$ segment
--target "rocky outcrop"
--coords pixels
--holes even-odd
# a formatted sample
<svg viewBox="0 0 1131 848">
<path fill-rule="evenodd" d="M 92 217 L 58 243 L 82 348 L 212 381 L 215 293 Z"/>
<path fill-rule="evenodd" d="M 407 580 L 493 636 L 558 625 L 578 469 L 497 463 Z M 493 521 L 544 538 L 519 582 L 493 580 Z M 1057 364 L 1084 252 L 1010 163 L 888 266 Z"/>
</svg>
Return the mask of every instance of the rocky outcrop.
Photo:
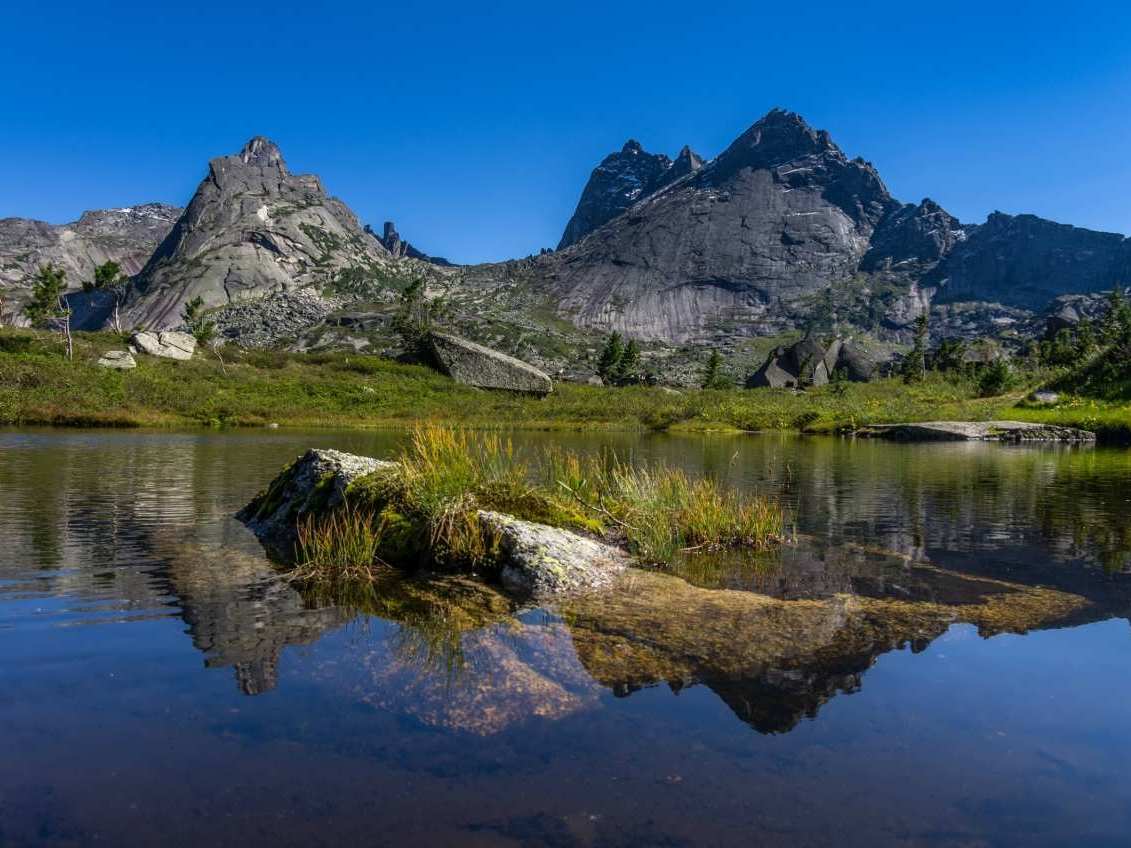
<svg viewBox="0 0 1131 848">
<path fill-rule="evenodd" d="M 1056 296 L 1102 291 L 1128 279 L 1131 271 L 1131 240 L 1119 234 L 1098 232 L 1046 220 L 1033 215 L 1010 216 L 996 211 L 981 225 L 969 228 L 968 238 L 958 241 L 944 263 L 926 280 L 939 288 L 938 298 L 943 301 L 981 300 L 1034 310 L 1040 309 Z"/>
<path fill-rule="evenodd" d="M 876 369 L 876 364 L 860 346 L 853 342 L 837 338 L 826 344 L 812 337 L 807 337 L 789 346 L 780 346 L 771 353 L 762 367 L 746 380 L 747 388 L 767 387 L 778 388 L 795 388 L 826 385 L 832 378 L 838 370 L 849 380 L 856 382 L 865 382 L 871 379 Z"/>
<path fill-rule="evenodd" d="M 52 264 L 64 271 L 69 291 L 78 291 L 83 283 L 92 281 L 95 267 L 109 261 L 117 261 L 125 275 L 136 274 L 144 265 L 156 247 L 169 232 L 181 212 L 180 208 L 158 203 L 148 203 L 132 207 L 84 212 L 78 221 L 60 225 L 22 218 L 0 219 L 0 294 L 7 302 L 3 308 L 6 315 L 14 314 L 21 320 L 20 312 L 30 293 L 29 279 L 41 265 Z"/>
<path fill-rule="evenodd" d="M 453 263 L 442 257 L 435 257 L 427 255 L 408 242 L 403 240 L 397 230 L 394 221 L 385 221 L 383 229 L 383 234 L 380 239 L 381 243 L 389 252 L 392 257 L 398 259 L 406 257 L 445 267 L 451 267 Z M 365 231 L 372 234 L 372 229 L 366 224 Z"/>
<path fill-rule="evenodd" d="M 748 336 L 793 327 L 791 319 L 811 311 L 807 299 L 827 287 L 846 284 L 858 270 L 877 225 L 898 207 L 870 163 L 847 157 L 824 131 L 816 131 L 795 114 L 775 109 L 747 130 L 725 152 L 690 175 L 652 193 L 572 247 L 540 260 L 548 284 L 561 294 L 560 312 L 583 326 L 613 329 L 638 337 L 683 342 L 707 337 L 721 322 L 739 325 Z"/>
<path fill-rule="evenodd" d="M 130 292 L 124 309 L 124 323 L 162 330 L 179 325 L 184 304 L 200 296 L 206 309 L 312 285 L 324 287 L 342 279 L 378 275 L 389 268 L 392 258 L 377 238 L 364 231 L 345 203 L 327 195 L 317 175 L 291 175 L 277 146 L 267 138 L 253 137 L 238 154 L 211 160 L 209 171 L 180 219 L 138 276 Z"/>
<path fill-rule="evenodd" d="M 197 345 L 196 339 L 190 334 L 176 331 L 154 332 L 143 331 L 132 334 L 131 343 L 139 352 L 152 356 L 180 360 L 188 360 L 192 358 Z"/>
<path fill-rule="evenodd" d="M 686 145 L 674 162 L 665 155 L 647 153 L 637 141 L 630 139 L 619 152 L 608 155 L 592 172 L 558 246 L 559 250 L 574 244 L 642 199 L 666 185 L 692 173 L 702 167 L 702 159 Z"/>
<path fill-rule="evenodd" d="M 394 469 L 394 464 L 376 459 L 329 449 L 311 449 L 277 475 L 272 482 L 235 516 L 250 528 L 268 551 L 278 558 L 288 560 L 294 556 L 298 521 L 307 515 L 335 508 L 343 503 L 347 487 L 355 480 L 380 469 Z"/>
<path fill-rule="evenodd" d="M 136 368 L 136 362 L 132 355 L 127 351 L 107 351 L 95 362 L 98 366 L 115 370 L 128 370 Z"/>
<path fill-rule="evenodd" d="M 535 367 L 513 357 L 449 334 L 433 332 L 429 339 L 431 350 L 437 366 L 446 374 L 460 383 L 480 388 L 497 389 L 543 395 L 552 392 L 552 382 L 550 377 Z"/>
<path fill-rule="evenodd" d="M 629 565 L 629 557 L 617 549 L 569 531 L 519 519 L 498 512 L 480 511 L 478 518 L 485 531 L 498 547 L 500 562 L 500 579 L 504 587 L 517 593 L 536 596 L 559 595 L 606 587 Z"/>
<path fill-rule="evenodd" d="M 278 291 L 253 300 L 242 300 L 211 312 L 208 319 L 213 323 L 217 336 L 245 348 L 266 348 L 296 337 L 301 333 L 324 319 L 341 306 L 345 298 L 325 294 L 312 287 L 290 291 Z"/>
<path fill-rule="evenodd" d="M 955 422 L 920 422 L 869 426 L 857 431 L 857 435 L 875 437 L 901 441 L 948 441 L 1055 442 L 1086 443 L 1095 441 L 1095 433 L 1069 427 L 1013 421 Z"/>
</svg>

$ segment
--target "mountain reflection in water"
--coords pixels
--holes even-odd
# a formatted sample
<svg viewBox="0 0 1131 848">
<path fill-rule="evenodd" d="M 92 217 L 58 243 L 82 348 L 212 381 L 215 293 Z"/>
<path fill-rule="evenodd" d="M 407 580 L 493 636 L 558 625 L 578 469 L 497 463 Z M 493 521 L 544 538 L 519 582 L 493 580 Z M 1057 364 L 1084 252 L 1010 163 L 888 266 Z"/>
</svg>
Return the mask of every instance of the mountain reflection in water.
<svg viewBox="0 0 1131 848">
<path fill-rule="evenodd" d="M 302 592 L 280 577 L 249 533 L 230 516 L 287 461 L 312 444 L 386 457 L 401 438 L 398 434 L 63 433 L 35 430 L 0 432 L 0 528 L 0 645 L 19 646 L 18 662 L 9 665 L 0 715 L 21 729 L 38 707 L 15 692 L 41 672 L 36 658 L 61 627 L 97 638 L 107 625 L 147 629 L 172 620 L 186 636 L 154 643 L 154 657 L 179 658 L 188 644 L 207 669 L 228 669 L 239 692 L 265 704 L 276 698 L 316 697 L 320 710 L 388 717 L 458 739 L 509 739 L 538 727 L 609 722 L 610 702 L 663 686 L 673 693 L 704 692 L 740 720 L 744 734 L 789 734 L 845 694 L 868 690 L 870 669 L 893 650 L 922 651 L 957 625 L 971 625 L 981 637 L 1072 628 L 1130 614 L 1131 454 L 1100 449 L 1010 448 L 994 445 L 905 445 L 767 436 L 720 439 L 554 437 L 579 450 L 610 446 L 640 459 L 667 461 L 784 499 L 796 519 L 796 541 L 770 554 L 690 556 L 663 572 L 633 570 L 610 592 L 532 608 L 470 578 L 447 575 L 389 576 L 370 593 L 328 599 Z M 447 774 L 459 773 L 456 748 L 439 755 Z M 13 778 L 0 769 L 0 814 L 11 790 Z M 534 434 L 515 437 L 520 449 L 551 439 Z M 689 721 L 703 701 L 686 700 Z M 8 752 L 28 759 L 34 747 Z"/>
</svg>

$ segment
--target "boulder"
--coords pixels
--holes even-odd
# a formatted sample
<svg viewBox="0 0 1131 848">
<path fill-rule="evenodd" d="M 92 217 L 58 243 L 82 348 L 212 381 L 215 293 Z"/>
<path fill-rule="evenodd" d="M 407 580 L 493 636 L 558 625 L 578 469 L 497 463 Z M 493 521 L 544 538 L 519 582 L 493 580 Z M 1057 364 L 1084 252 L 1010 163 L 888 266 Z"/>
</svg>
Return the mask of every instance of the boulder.
<svg viewBox="0 0 1131 848">
<path fill-rule="evenodd" d="M 127 370 L 136 368 L 136 362 L 130 352 L 126 351 L 106 351 L 96 363 L 98 366 L 118 370 Z"/>
<path fill-rule="evenodd" d="M 523 520 L 499 512 L 479 511 L 478 516 L 484 530 L 496 541 L 500 563 L 500 578 L 505 588 L 514 592 L 537 597 L 566 594 L 606 587 L 629 565 L 628 555 L 617 549 L 566 530 Z"/>
<path fill-rule="evenodd" d="M 157 332 L 139 331 L 132 336 L 131 343 L 142 353 L 154 356 L 179 360 L 190 360 L 195 351 L 197 343 L 195 338 L 187 333 L 172 331 Z"/>
<path fill-rule="evenodd" d="M 246 524 L 273 555 L 284 560 L 292 559 L 297 538 L 297 522 L 305 515 L 334 508 L 343 502 L 346 489 L 357 478 L 383 468 L 392 469 L 396 464 L 329 449 L 311 449 L 277 475 L 273 481 L 236 515 L 237 519 Z"/>
<path fill-rule="evenodd" d="M 460 383 L 481 388 L 498 389 L 542 395 L 552 392 L 552 382 L 550 377 L 540 370 L 518 359 L 486 347 L 449 334 L 435 332 L 430 335 L 430 346 L 437 365 L 442 371 Z"/>
<path fill-rule="evenodd" d="M 1039 390 L 1034 392 L 1029 396 L 1029 400 L 1035 403 L 1050 405 L 1058 403 L 1060 398 L 1059 393 L 1047 390 Z"/>
<path fill-rule="evenodd" d="M 796 388 L 806 386 L 819 386 L 827 384 L 837 370 L 841 370 L 850 381 L 863 382 L 870 380 L 875 370 L 875 364 L 860 347 L 852 342 L 836 338 L 826 345 L 812 337 L 807 337 L 791 345 L 778 347 L 771 353 L 762 367 L 747 379 L 746 387 Z"/>
</svg>

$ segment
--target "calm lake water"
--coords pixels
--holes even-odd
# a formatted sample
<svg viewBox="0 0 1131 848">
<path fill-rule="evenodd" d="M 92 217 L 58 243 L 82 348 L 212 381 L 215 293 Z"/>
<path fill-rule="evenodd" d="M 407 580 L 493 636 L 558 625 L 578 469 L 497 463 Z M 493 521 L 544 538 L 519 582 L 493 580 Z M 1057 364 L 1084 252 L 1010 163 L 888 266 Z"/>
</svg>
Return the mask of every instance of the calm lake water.
<svg viewBox="0 0 1131 848">
<path fill-rule="evenodd" d="M 705 438 L 518 435 L 523 447 L 555 440 L 585 451 L 611 447 L 640 459 L 659 459 L 783 498 L 795 519 L 797 541 L 771 556 L 687 560 L 671 575 L 639 574 L 631 592 L 550 609 L 521 608 L 488 587 L 457 579 L 391 583 L 366 610 L 325 606 L 278 579 L 253 536 L 231 516 L 284 465 L 310 445 L 387 456 L 402 437 L 389 433 L 0 431 L 0 845 L 471 845 L 475 846 L 882 845 L 1131 845 L 1131 631 L 1131 452 L 1092 448 L 1017 448 L 994 445 L 897 445 L 826 438 L 759 436 Z"/>
</svg>

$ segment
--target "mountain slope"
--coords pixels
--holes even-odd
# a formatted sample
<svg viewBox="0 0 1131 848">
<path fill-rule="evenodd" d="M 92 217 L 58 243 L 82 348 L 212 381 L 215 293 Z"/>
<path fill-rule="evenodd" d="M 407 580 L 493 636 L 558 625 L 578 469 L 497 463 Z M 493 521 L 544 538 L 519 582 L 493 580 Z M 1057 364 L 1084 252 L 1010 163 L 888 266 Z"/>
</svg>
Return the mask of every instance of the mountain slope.
<svg viewBox="0 0 1131 848">
<path fill-rule="evenodd" d="M 181 212 L 180 208 L 158 203 L 149 203 L 132 207 L 84 212 L 78 221 L 61 225 L 53 225 L 40 221 L 18 218 L 0 219 L 0 295 L 11 301 L 5 308 L 6 313 L 15 312 L 28 296 L 27 282 L 40 265 L 51 263 L 64 270 L 69 290 L 78 290 L 83 282 L 93 280 L 94 267 L 110 260 L 118 262 L 126 274 L 136 274 L 168 233 Z"/>
<path fill-rule="evenodd" d="M 209 308 L 313 285 L 326 286 L 347 278 L 379 277 L 395 262 L 375 235 L 365 232 L 345 203 L 327 195 L 316 175 L 291 175 L 276 144 L 256 136 L 236 155 L 216 158 L 180 219 L 138 276 L 127 299 L 126 322 L 160 329 L 177 325 L 185 303 L 199 296 Z"/>
<path fill-rule="evenodd" d="M 647 153 L 637 141 L 630 139 L 619 152 L 610 154 L 592 172 L 558 246 L 559 250 L 574 244 L 594 230 L 622 213 L 640 199 L 701 167 L 702 159 L 686 145 L 674 162 L 665 155 Z"/>
</svg>

